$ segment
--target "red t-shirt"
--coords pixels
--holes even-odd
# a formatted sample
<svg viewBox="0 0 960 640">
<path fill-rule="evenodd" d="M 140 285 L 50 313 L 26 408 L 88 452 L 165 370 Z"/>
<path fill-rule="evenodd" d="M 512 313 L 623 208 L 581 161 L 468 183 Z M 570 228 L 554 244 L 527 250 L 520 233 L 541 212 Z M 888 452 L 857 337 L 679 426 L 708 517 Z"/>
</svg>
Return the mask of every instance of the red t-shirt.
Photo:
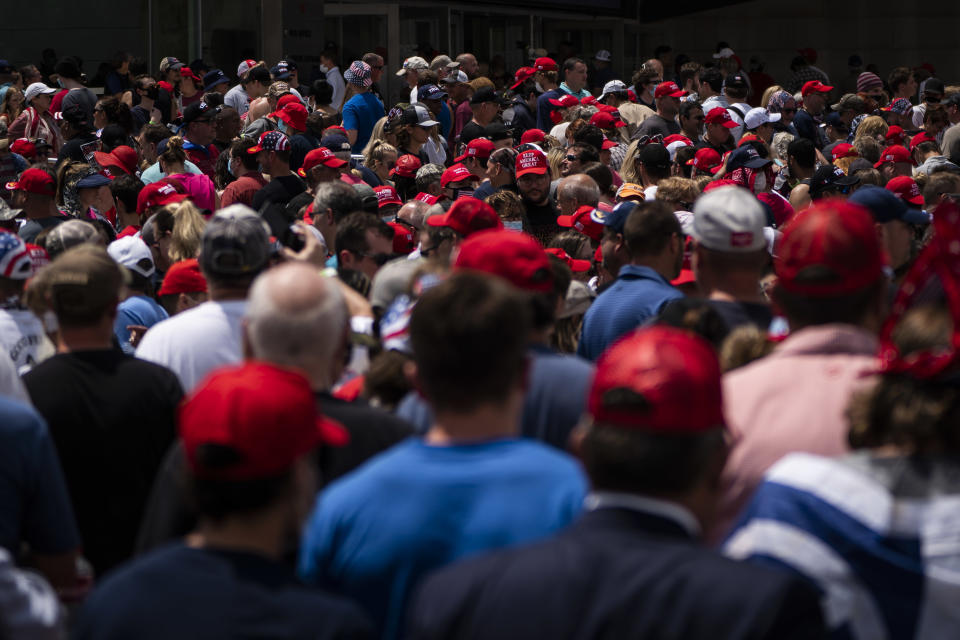
<svg viewBox="0 0 960 640">
<path fill-rule="evenodd" d="M 140 230 L 140 225 L 129 225 L 117 234 L 117 239 L 130 236 L 135 236 Z"/>
<path fill-rule="evenodd" d="M 220 153 L 216 146 L 211 144 L 207 148 L 206 154 L 203 149 L 197 147 L 185 149 L 189 159 L 205 174 L 212 180 L 215 176 L 215 167 L 217 159 Z"/>
<path fill-rule="evenodd" d="M 48 110 L 52 113 L 56 113 L 62 111 L 62 102 L 64 98 L 67 94 L 69 90 L 67 89 L 61 89 L 53 98 L 51 102 L 50 106 Z"/>
<path fill-rule="evenodd" d="M 228 184 L 221 195 L 221 208 L 228 206 L 235 203 L 241 203 L 252 207 L 252 201 L 255 193 L 261 189 L 266 183 L 261 173 L 255 171 L 245 174 L 236 180 Z"/>
</svg>

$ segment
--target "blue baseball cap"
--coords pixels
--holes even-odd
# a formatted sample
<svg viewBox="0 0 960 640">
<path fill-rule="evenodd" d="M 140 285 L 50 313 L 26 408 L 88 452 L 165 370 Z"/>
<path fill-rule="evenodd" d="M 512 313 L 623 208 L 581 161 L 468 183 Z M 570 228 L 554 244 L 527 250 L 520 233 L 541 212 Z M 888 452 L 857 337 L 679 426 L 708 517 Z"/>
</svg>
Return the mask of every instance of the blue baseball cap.
<svg viewBox="0 0 960 640">
<path fill-rule="evenodd" d="M 92 188 L 96 188 L 110 184 L 111 180 L 107 177 L 98 173 L 96 174 L 92 174 L 83 178 L 77 182 L 76 187 L 77 189 Z"/>
<path fill-rule="evenodd" d="M 427 84 L 418 88 L 418 100 L 437 100 L 445 98 L 449 94 L 433 84 Z"/>
<path fill-rule="evenodd" d="M 627 219 L 630 213 L 639 206 L 638 203 L 631 201 L 624 201 L 619 203 L 609 212 L 605 212 L 595 208 L 591 214 L 591 220 L 597 224 L 601 224 L 617 233 L 622 233 Z"/>
<path fill-rule="evenodd" d="M 203 78 L 205 92 L 209 92 L 215 87 L 220 84 L 229 84 L 230 80 L 221 69 L 213 69 L 205 74 Z"/>
<path fill-rule="evenodd" d="M 928 213 L 920 209 L 908 207 L 906 202 L 887 189 L 874 185 L 865 185 L 852 194 L 847 200 L 864 207 L 869 211 L 876 222 L 884 223 L 899 219 L 904 223 L 920 225 L 929 224 L 931 220 Z"/>
</svg>

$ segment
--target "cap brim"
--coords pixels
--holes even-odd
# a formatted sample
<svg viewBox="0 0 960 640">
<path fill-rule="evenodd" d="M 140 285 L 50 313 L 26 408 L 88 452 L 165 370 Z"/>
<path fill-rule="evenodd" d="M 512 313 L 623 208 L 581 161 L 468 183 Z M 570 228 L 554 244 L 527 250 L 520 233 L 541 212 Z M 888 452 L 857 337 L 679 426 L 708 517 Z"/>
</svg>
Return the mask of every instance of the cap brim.
<svg viewBox="0 0 960 640">
<path fill-rule="evenodd" d="M 768 113 L 768 122 L 771 123 L 777 122 L 781 120 L 782 118 L 782 114 L 780 113 Z"/>
<path fill-rule="evenodd" d="M 320 442 L 331 446 L 342 447 L 349 443 L 350 439 L 349 431 L 341 423 L 326 417 L 317 417 L 316 424 Z"/>
<path fill-rule="evenodd" d="M 583 273 L 590 270 L 592 266 L 590 261 L 577 259 L 571 259 L 570 268 L 575 273 Z"/>
<path fill-rule="evenodd" d="M 425 120 L 427 121 L 417 123 L 419 127 L 420 126 L 425 128 L 435 126 L 441 123 L 431 120 Z"/>
<path fill-rule="evenodd" d="M 253 154 L 258 153 L 263 150 L 261 146 L 259 145 L 255 145 L 255 146 L 248 149 L 247 153 L 252 155 Z"/>
<path fill-rule="evenodd" d="M 908 208 L 902 219 L 903 222 L 910 224 L 921 225 L 930 224 L 932 220 L 930 214 L 923 210 L 916 208 Z M 921 203 L 916 203 L 922 206 L 922 201 Z"/>
<path fill-rule="evenodd" d="M 567 227 L 573 227 L 574 221 L 574 216 L 561 215 L 556 218 L 556 222 L 558 226 Z"/>
<path fill-rule="evenodd" d="M 535 167 L 523 169 L 516 173 L 516 177 L 519 177 L 530 174 L 544 175 L 548 173 L 548 168 L 546 167 L 541 168 Z"/>
<path fill-rule="evenodd" d="M 680 273 L 677 278 L 671 281 L 672 286 L 678 286 L 683 284 L 687 284 L 696 282 L 696 278 L 694 272 L 690 269 L 682 269 Z"/>
<path fill-rule="evenodd" d="M 730 120 L 722 123 L 722 125 L 726 128 L 730 129 L 735 128 L 740 125 L 733 121 L 734 120 Z"/>
<path fill-rule="evenodd" d="M 428 217 L 426 221 L 428 226 L 439 227 L 445 227 L 449 226 L 448 214 L 444 214 L 442 215 L 435 215 Z"/>
<path fill-rule="evenodd" d="M 768 158 L 756 158 L 743 163 L 746 168 L 756 169 L 772 164 L 772 160 Z"/>
<path fill-rule="evenodd" d="M 859 183 L 860 179 L 855 176 L 846 176 L 837 179 L 833 183 L 833 185 L 844 186 L 851 186 Z"/>
<path fill-rule="evenodd" d="M 398 199 L 390 199 L 392 200 L 387 200 L 378 204 L 378 208 L 382 208 L 386 206 L 393 205 L 402 206 L 403 202 Z"/>
<path fill-rule="evenodd" d="M 407 71 L 407 69 L 405 68 L 401 68 L 401 69 L 397 71 L 395 75 L 399 77 L 400 76 L 404 76 Z"/>
</svg>

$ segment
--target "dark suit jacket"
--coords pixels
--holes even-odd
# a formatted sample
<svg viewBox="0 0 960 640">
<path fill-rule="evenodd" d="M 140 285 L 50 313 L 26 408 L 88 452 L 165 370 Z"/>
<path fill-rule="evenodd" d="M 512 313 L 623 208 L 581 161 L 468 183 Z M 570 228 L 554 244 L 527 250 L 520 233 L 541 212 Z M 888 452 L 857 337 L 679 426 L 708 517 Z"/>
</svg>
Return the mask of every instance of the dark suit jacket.
<svg viewBox="0 0 960 640">
<path fill-rule="evenodd" d="M 823 637 L 823 623 L 817 593 L 796 577 L 764 567 L 738 563 L 697 545 L 677 523 L 661 517 L 620 508 L 604 508 L 589 512 L 567 530 L 543 542 L 474 558 L 438 571 L 424 582 L 411 604 L 408 637 L 414 639 L 585 639 L 790 639 Z"/>
</svg>

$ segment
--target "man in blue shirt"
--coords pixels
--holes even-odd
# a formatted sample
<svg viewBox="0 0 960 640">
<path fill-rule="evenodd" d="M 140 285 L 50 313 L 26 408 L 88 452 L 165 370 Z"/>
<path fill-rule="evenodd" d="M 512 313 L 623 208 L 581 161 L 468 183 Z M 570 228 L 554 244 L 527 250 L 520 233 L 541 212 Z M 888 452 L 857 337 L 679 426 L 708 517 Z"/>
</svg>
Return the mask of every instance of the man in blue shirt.
<svg viewBox="0 0 960 640">
<path fill-rule="evenodd" d="M 354 153 L 360 153 L 366 145 L 377 121 L 385 115 L 384 107 L 378 98 L 370 90 L 372 83 L 372 68 L 366 63 L 357 59 L 344 73 L 344 78 L 354 87 L 356 94 L 343 105 L 343 125 Z"/>
<path fill-rule="evenodd" d="M 407 439 L 329 487 L 320 496 L 301 543 L 299 573 L 307 581 L 353 598 L 371 615 L 383 638 L 398 638 L 404 630 L 407 596 L 429 572 L 470 554 L 542 538 L 568 525 L 579 513 L 587 485 L 574 459 L 538 442 L 517 438 L 527 367 L 527 339 L 532 326 L 530 297 L 491 275 L 460 271 L 425 293 L 413 309 L 409 331 L 415 360 L 410 372 L 437 417 L 423 440 Z M 526 279 L 544 293 L 553 285 L 546 253 L 532 238 L 513 232 L 486 232 L 462 243 L 457 264 L 475 271 L 504 260 L 505 252 L 511 252 L 507 272 Z M 493 257 L 482 237 L 504 233 L 515 237 Z"/>
<path fill-rule="evenodd" d="M 827 103 L 827 96 L 833 88 L 817 80 L 812 80 L 804 84 L 801 90 L 803 98 L 802 108 L 798 110 L 792 123 L 800 136 L 811 140 L 819 148 L 823 148 L 825 140 L 821 138 L 820 130 L 818 124 Z"/>
<path fill-rule="evenodd" d="M 135 350 L 135 341 L 131 340 L 131 327 L 143 331 L 168 318 L 170 314 L 153 299 L 153 288 L 151 280 L 156 271 L 150 249 L 139 236 L 127 236 L 111 243 L 108 247 L 108 253 L 117 263 L 128 270 L 130 276 L 129 295 L 118 305 L 116 318 L 114 322 L 114 333 L 121 348 L 125 353 L 133 355 Z"/>
<path fill-rule="evenodd" d="M 661 201 L 648 201 L 643 203 L 625 202 L 618 204 L 609 215 L 597 209 L 592 216 L 595 221 L 604 224 L 604 234 L 601 243 L 604 264 L 611 273 L 618 268 L 616 281 L 597 298 L 584 317 L 578 355 L 595 361 L 603 351 L 623 335 L 656 316 L 669 301 L 683 297 L 682 293 L 669 283 L 680 274 L 684 249 L 684 238 L 679 222 L 671 209 Z"/>
<path fill-rule="evenodd" d="M 543 57 L 536 59 L 534 66 L 536 72 L 534 76 L 535 88 L 542 92 L 537 99 L 537 128 L 548 133 L 556 123 L 552 122 L 550 115 L 554 108 L 548 100 L 558 98 L 564 93 L 559 89 L 558 78 L 558 67 L 555 61 L 550 58 Z"/>
</svg>

